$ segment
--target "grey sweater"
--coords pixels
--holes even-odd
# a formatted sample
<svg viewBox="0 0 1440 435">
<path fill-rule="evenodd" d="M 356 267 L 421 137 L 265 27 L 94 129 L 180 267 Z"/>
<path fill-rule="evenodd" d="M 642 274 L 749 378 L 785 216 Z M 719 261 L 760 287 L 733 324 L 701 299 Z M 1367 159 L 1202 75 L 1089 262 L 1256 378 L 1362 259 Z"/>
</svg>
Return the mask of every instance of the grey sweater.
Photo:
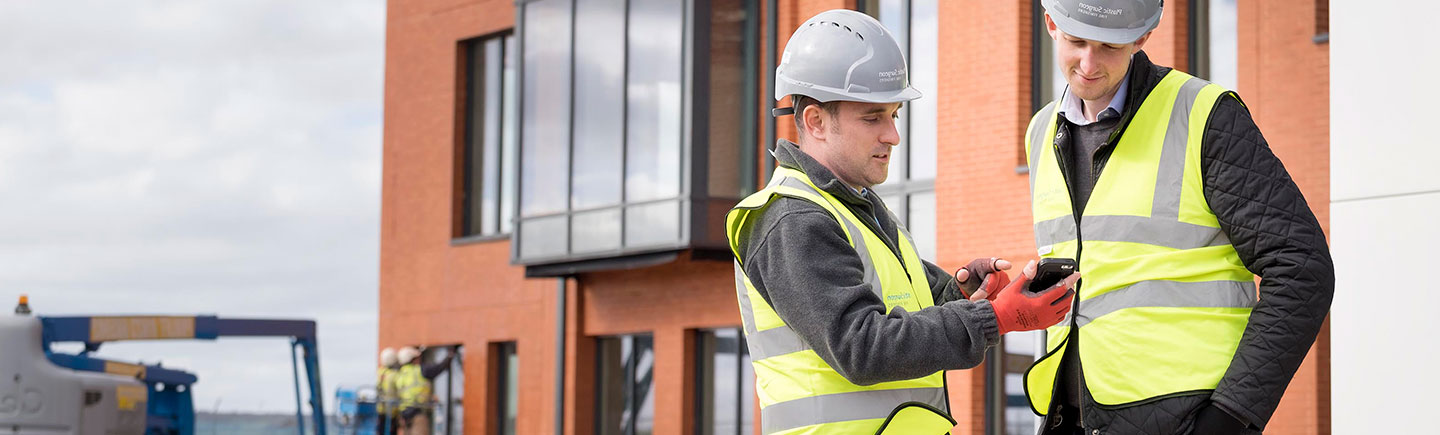
<svg viewBox="0 0 1440 435">
<path fill-rule="evenodd" d="M 971 368 L 982 362 L 986 348 L 997 343 L 999 336 L 994 312 L 988 301 L 970 302 L 961 297 L 952 275 L 929 261 L 923 261 L 936 305 L 913 313 L 898 307 L 887 315 L 885 305 L 864 281 L 860 256 L 849 244 L 841 226 L 828 211 L 806 200 L 783 197 L 772 202 L 738 238 L 744 271 L 758 291 L 783 319 L 824 361 L 853 384 L 864 385 L 916 378 L 942 370 Z M 892 253 L 897 252 L 898 228 L 892 214 L 873 192 L 862 197 L 792 143 L 781 139 L 774 152 L 778 164 L 804 172 L 816 186 L 836 197 L 886 243 Z"/>
</svg>

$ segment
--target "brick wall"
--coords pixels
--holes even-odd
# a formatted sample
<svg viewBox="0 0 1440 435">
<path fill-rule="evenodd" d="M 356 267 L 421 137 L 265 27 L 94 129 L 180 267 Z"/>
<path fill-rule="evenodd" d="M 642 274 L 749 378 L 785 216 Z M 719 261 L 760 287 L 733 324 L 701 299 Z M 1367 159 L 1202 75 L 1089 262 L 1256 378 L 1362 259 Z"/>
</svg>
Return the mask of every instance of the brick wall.
<svg viewBox="0 0 1440 435">
<path fill-rule="evenodd" d="M 504 240 L 452 245 L 457 110 L 463 98 L 457 87 L 458 41 L 512 28 L 514 15 L 512 0 L 459 0 L 428 2 L 392 0 L 388 6 L 380 290 L 380 345 L 466 344 L 467 433 L 484 433 L 489 427 L 489 343 L 517 341 L 521 384 L 518 433 L 554 433 L 557 279 L 524 279 L 522 268 L 509 265 L 510 243 Z M 951 269 L 979 256 L 1003 256 L 1021 263 L 1035 257 L 1026 176 L 1015 172 L 1022 132 L 1030 116 L 1030 3 L 950 0 L 940 2 L 940 88 L 925 95 L 939 100 L 937 181 L 938 263 Z M 679 434 L 692 432 L 694 329 L 739 326 L 729 262 L 691 260 L 684 254 L 678 262 L 644 269 L 584 274 L 566 283 L 565 434 L 585 434 L 593 429 L 594 336 L 650 332 L 655 338 L 656 434 Z M 1314 21 L 1312 1 L 1240 2 L 1240 89 L 1270 143 L 1308 197 L 1323 225 L 1328 228 L 1328 47 L 1310 42 Z M 1291 386 L 1267 433 L 1329 434 L 1328 334 L 1324 335 Z M 952 406 L 960 425 L 955 434 L 980 434 L 983 430 L 983 368 L 948 373 Z M 1146 51 L 1160 64 L 1182 66 L 1186 52 L 1185 0 L 1166 2 L 1170 9 Z M 854 6 L 853 0 L 795 0 L 779 5 L 780 50 L 791 31 L 808 17 L 826 9 Z M 782 117 L 776 136 L 794 138 L 793 124 Z"/>
</svg>

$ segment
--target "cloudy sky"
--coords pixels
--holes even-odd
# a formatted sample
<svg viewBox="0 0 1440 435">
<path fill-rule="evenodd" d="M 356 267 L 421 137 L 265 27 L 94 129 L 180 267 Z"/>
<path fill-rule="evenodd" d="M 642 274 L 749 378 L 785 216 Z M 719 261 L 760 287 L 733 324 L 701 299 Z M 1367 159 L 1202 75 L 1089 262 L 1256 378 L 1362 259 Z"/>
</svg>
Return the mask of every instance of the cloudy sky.
<svg viewBox="0 0 1440 435">
<path fill-rule="evenodd" d="M 372 383 L 375 351 L 384 23 L 383 0 L 304 2 L 269 0 L 197 1 L 0 1 L 0 205 L 0 302 L 9 303 L 25 292 L 38 315 L 109 314 L 211 314 L 227 317 L 311 318 L 318 321 L 326 397 L 338 386 Z M 113 343 L 101 349 L 100 356 L 184 368 L 200 377 L 194 391 L 198 410 L 291 412 L 294 405 L 288 344 L 282 339 L 222 339 L 214 342 Z"/>
</svg>

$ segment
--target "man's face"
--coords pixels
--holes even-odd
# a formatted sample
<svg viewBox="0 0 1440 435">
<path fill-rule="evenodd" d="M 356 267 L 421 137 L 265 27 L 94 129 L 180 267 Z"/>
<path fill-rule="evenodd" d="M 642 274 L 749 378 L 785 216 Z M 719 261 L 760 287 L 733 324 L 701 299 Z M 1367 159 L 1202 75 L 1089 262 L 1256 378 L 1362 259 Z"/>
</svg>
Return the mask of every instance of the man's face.
<svg viewBox="0 0 1440 435">
<path fill-rule="evenodd" d="M 841 102 L 833 118 L 816 105 L 806 108 L 807 134 L 822 140 L 814 144 L 814 151 L 809 153 L 833 172 L 839 179 L 855 188 L 867 188 L 882 183 L 887 178 L 892 149 L 900 140 L 895 120 L 902 103 L 880 103 Z"/>
<path fill-rule="evenodd" d="M 1132 55 L 1140 50 L 1151 34 L 1147 33 L 1131 44 L 1113 44 L 1079 38 L 1060 31 L 1047 13 L 1046 20 L 1048 32 L 1055 42 L 1059 67 L 1063 73 L 1072 93 L 1083 100 L 1093 101 L 1112 96 L 1117 90 L 1127 71 Z"/>
</svg>

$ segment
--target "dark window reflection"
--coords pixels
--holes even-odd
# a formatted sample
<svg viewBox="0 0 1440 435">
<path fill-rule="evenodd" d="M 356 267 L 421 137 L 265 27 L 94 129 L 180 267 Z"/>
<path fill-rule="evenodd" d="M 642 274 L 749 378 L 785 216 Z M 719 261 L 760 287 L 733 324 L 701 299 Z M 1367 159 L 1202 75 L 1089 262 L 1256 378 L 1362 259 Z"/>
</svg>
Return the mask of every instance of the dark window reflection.
<svg viewBox="0 0 1440 435">
<path fill-rule="evenodd" d="M 654 363 L 653 340 L 649 334 L 599 338 L 596 353 L 597 366 L 596 381 L 596 433 L 602 435 L 648 435 L 652 433 L 654 418 L 654 396 L 653 373 Z"/>
<path fill-rule="evenodd" d="M 463 143 L 464 162 L 460 173 L 463 198 L 459 215 L 461 222 L 459 236 L 486 235 L 504 233 L 510 230 L 508 221 L 513 205 L 513 164 L 505 163 L 514 159 L 514 133 L 510 123 L 513 116 L 514 76 L 510 59 L 513 55 L 513 36 L 507 34 L 461 42 L 465 53 L 464 78 L 465 113 L 462 119 L 464 132 Z"/>
<path fill-rule="evenodd" d="M 754 374 L 745 340 L 738 328 L 698 331 L 696 367 L 697 371 L 697 413 L 696 434 L 701 435 L 735 435 L 755 433 L 754 417 L 755 399 Z"/>
<path fill-rule="evenodd" d="M 516 431 L 516 421 L 518 410 L 518 356 L 516 342 L 499 343 L 495 346 L 497 366 L 495 383 L 496 405 L 495 409 L 496 433 L 500 435 L 514 435 Z"/>
</svg>

